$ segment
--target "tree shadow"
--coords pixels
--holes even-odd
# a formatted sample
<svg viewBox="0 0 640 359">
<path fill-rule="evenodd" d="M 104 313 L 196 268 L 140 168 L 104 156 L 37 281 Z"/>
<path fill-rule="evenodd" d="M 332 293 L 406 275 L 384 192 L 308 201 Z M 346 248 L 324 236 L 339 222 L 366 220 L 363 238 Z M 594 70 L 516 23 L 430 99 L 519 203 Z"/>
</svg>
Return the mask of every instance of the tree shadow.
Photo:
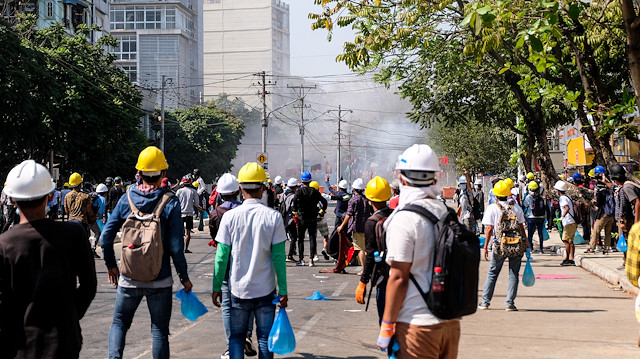
<svg viewBox="0 0 640 359">
<path fill-rule="evenodd" d="M 337 357 L 333 356 L 319 355 L 308 353 L 295 353 L 296 356 L 292 356 L 289 358 L 298 359 L 367 359 L 376 358 L 372 356 L 357 356 Z"/>
<path fill-rule="evenodd" d="M 524 312 L 537 312 L 558 313 L 589 313 L 602 312 L 606 312 L 606 310 L 595 309 L 591 310 L 586 309 L 584 310 L 561 309 L 519 309 L 519 311 Z"/>
</svg>

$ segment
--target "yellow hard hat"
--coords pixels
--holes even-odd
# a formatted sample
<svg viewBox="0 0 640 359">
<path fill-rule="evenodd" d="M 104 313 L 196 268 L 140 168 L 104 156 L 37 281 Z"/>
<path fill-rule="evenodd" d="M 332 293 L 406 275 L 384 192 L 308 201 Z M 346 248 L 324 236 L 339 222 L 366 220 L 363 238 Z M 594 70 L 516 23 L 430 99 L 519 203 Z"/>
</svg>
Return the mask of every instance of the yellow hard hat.
<svg viewBox="0 0 640 359">
<path fill-rule="evenodd" d="M 535 178 L 534 174 L 531 172 L 530 172 L 526 174 L 527 179 L 532 180 Z"/>
<path fill-rule="evenodd" d="M 262 166 L 255 162 L 249 162 L 242 167 L 239 172 L 236 180 L 240 183 L 259 183 L 267 181 L 267 176 L 265 171 Z"/>
<path fill-rule="evenodd" d="M 561 177 L 560 178 L 563 180 L 567 179 L 566 178 L 564 174 L 563 174 L 559 176 Z"/>
<path fill-rule="evenodd" d="M 539 187 L 539 186 L 537 182 L 533 181 L 531 181 L 530 183 L 529 181 L 528 188 L 533 191 L 534 191 L 540 188 Z"/>
<path fill-rule="evenodd" d="M 65 182 L 63 186 L 69 188 L 70 186 L 69 182 Z"/>
<path fill-rule="evenodd" d="M 138 170 L 142 172 L 156 172 L 166 170 L 168 166 L 165 156 L 162 151 L 158 148 L 154 146 L 150 146 L 146 148 L 139 154 L 138 161 L 135 167 Z"/>
<path fill-rule="evenodd" d="M 504 180 L 504 182 L 508 187 L 509 190 L 514 187 L 514 184 L 512 179 L 510 178 L 508 178 Z"/>
<path fill-rule="evenodd" d="M 312 181 L 311 183 L 310 181 L 309 187 L 314 188 L 314 189 L 319 190 L 319 183 L 316 181 Z"/>
<path fill-rule="evenodd" d="M 510 195 L 511 194 L 510 189 L 507 183 L 506 184 L 506 180 L 501 180 L 503 181 L 499 181 L 494 185 L 493 189 L 493 193 L 498 197 L 506 197 Z"/>
<path fill-rule="evenodd" d="M 198 188 L 199 187 L 199 183 L 197 182 L 193 182 L 192 185 L 194 188 Z"/>
<path fill-rule="evenodd" d="M 376 176 L 368 182 L 365 190 L 365 194 L 366 198 L 373 202 L 385 202 L 391 198 L 391 189 L 389 183 L 383 177 Z"/>
<path fill-rule="evenodd" d="M 596 177 L 595 176 L 595 169 L 592 168 L 588 173 L 588 176 L 592 178 Z"/>
<path fill-rule="evenodd" d="M 70 187 L 76 187 L 82 183 L 83 181 L 83 179 L 79 173 L 75 172 L 70 176 L 69 181 L 69 183 L 68 181 Z"/>
</svg>

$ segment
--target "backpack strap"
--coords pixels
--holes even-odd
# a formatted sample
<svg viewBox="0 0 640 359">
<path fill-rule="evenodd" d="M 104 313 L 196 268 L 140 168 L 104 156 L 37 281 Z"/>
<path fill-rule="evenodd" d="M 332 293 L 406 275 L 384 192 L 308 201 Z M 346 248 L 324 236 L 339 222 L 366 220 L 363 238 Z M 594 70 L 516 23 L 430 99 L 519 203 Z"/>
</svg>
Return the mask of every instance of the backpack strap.
<svg viewBox="0 0 640 359">
<path fill-rule="evenodd" d="M 148 214 L 142 213 L 133 203 L 130 196 L 130 191 L 128 190 L 126 191 L 127 197 L 132 214 L 140 220 L 145 220 L 149 219 L 153 216 L 158 217 L 170 199 L 174 196 L 173 192 L 168 191 L 163 195 L 161 199 L 156 205 L 152 213 Z"/>
<path fill-rule="evenodd" d="M 439 220 L 434 214 L 425 208 L 421 206 L 414 204 L 409 204 L 400 209 L 399 211 L 407 211 L 416 213 L 422 216 L 427 218 L 429 220 L 434 223 L 437 223 Z"/>
<path fill-rule="evenodd" d="M 163 194 L 162 198 L 157 204 L 153 212 L 153 216 L 159 217 L 167 203 L 174 197 L 174 193 L 170 191 L 168 191 L 164 194 Z"/>
<path fill-rule="evenodd" d="M 139 217 L 143 217 L 145 214 L 140 211 L 133 203 L 130 197 L 130 192 L 128 189 L 126 192 L 128 201 L 131 211 L 135 216 Z"/>
</svg>

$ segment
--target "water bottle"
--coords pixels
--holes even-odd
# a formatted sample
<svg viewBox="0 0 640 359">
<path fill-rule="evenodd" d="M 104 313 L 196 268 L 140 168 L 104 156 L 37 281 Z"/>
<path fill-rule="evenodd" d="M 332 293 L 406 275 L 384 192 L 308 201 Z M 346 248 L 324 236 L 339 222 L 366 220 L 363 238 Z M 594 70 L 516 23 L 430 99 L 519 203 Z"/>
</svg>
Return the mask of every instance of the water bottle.
<svg viewBox="0 0 640 359">
<path fill-rule="evenodd" d="M 378 251 L 374 252 L 374 259 L 376 263 L 378 263 L 382 261 L 382 257 Z"/>
<path fill-rule="evenodd" d="M 440 267 L 435 267 L 433 276 L 432 281 L 432 291 L 435 292 L 443 292 L 445 283 L 444 282 L 444 275 L 442 272 L 442 268 Z"/>
</svg>

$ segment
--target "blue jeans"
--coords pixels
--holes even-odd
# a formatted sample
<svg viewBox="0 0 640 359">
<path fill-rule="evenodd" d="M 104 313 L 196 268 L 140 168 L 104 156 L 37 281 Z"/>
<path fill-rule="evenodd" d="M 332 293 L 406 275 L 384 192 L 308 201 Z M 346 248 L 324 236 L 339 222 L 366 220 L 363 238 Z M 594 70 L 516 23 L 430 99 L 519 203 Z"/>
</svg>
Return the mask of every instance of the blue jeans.
<svg viewBox="0 0 640 359">
<path fill-rule="evenodd" d="M 270 294 L 263 297 L 252 299 L 241 299 L 231 294 L 231 314 L 231 334 L 229 340 L 229 351 L 231 359 L 244 359 L 244 346 L 249 319 L 252 312 L 255 316 L 259 353 L 259 359 L 272 359 L 274 354 L 268 351 L 268 337 L 274 320 L 276 305 L 272 303 L 274 298 L 275 290 Z"/>
<path fill-rule="evenodd" d="M 482 295 L 482 303 L 486 304 L 490 304 L 494 291 L 496 282 L 504 263 L 507 258 L 496 255 L 494 251 L 492 251 L 490 259 L 490 268 L 488 272 Z M 509 284 L 505 304 L 506 306 L 513 305 L 517 294 L 519 279 L 519 272 L 521 265 L 522 256 L 518 258 L 509 258 Z"/>
<path fill-rule="evenodd" d="M 537 228 L 540 246 L 540 250 L 543 250 L 543 236 L 544 218 L 527 218 L 528 236 L 527 240 L 529 244 L 529 248 L 533 250 L 534 246 L 533 245 L 533 235 Z"/>
<path fill-rule="evenodd" d="M 225 337 L 228 347 L 231 333 L 231 307 L 230 290 L 228 286 L 228 279 L 224 279 L 222 283 L 221 289 L 222 295 L 222 312 L 223 324 L 225 331 Z M 254 315 L 252 312 L 249 317 L 249 323 L 246 334 L 246 338 L 251 338 L 254 322 Z"/>
<path fill-rule="evenodd" d="M 172 287 L 160 288 L 130 288 L 118 287 L 114 311 L 113 322 L 109 333 L 108 344 L 109 358 L 122 358 L 125 345 L 126 334 L 130 326 L 137 308 L 143 297 L 146 297 L 148 307 L 151 318 L 151 331 L 153 340 L 152 345 L 152 358 L 170 358 L 170 351 L 168 338 L 172 304 Z"/>
</svg>

